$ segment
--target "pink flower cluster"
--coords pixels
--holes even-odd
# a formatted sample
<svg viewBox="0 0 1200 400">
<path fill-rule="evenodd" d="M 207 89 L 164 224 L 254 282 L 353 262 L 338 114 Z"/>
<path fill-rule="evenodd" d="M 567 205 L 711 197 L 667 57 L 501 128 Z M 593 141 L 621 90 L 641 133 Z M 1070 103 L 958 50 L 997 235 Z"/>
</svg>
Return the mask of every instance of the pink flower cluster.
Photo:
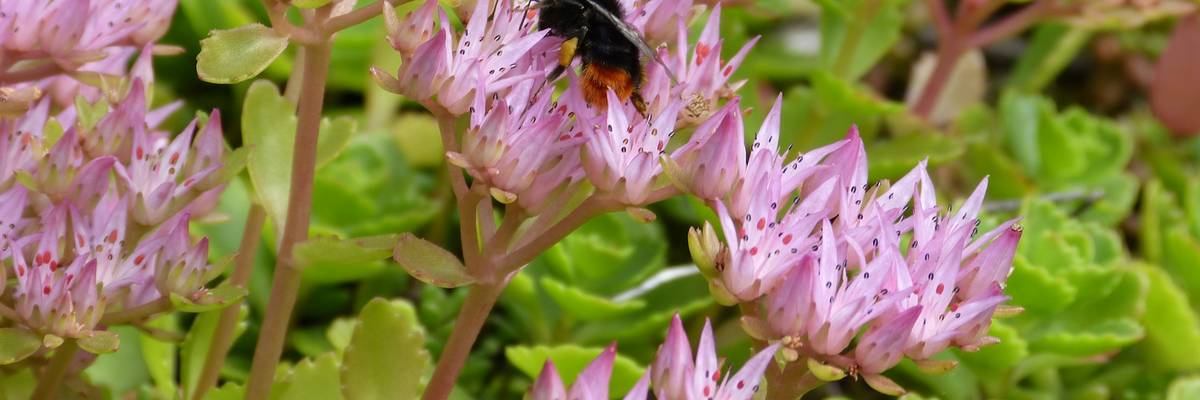
<svg viewBox="0 0 1200 400">
<path fill-rule="evenodd" d="M 132 56 L 140 49 L 161 37 L 166 31 L 177 4 L 177 0 L 77 0 L 35 1 L 16 0 L 0 2 L 0 87 L 36 87 L 52 92 L 59 103 L 66 105 L 73 101 L 77 93 L 82 94 L 90 101 L 96 101 L 100 89 L 81 85 L 81 81 L 94 83 L 103 77 L 120 77 L 125 75 L 127 65 Z"/>
<path fill-rule="evenodd" d="M 88 105 L 87 110 L 71 107 L 51 117 L 51 100 L 43 99 L 19 118 L 0 118 L 0 260 L 4 264 L 0 277 L 15 276 L 14 307 L 25 325 L 34 331 L 65 337 L 84 337 L 100 323 L 106 312 L 127 310 L 159 300 L 172 293 L 191 298 L 203 293 L 205 284 L 221 272 L 209 265 L 207 238 L 194 243 L 188 230 L 190 217 L 211 211 L 224 185 L 224 161 L 227 151 L 221 131 L 219 113 L 214 111 L 202 128 L 196 120 L 177 136 L 154 128 L 174 107 L 149 111 L 142 79 L 135 79 L 126 96 L 106 113 L 97 113 L 105 104 Z M 148 66 L 148 52 L 139 63 Z"/>
<path fill-rule="evenodd" d="M 722 360 L 717 357 L 711 325 L 706 321 L 693 359 L 690 343 L 677 314 L 668 332 L 666 339 L 659 349 L 654 363 L 624 398 L 628 400 L 645 400 L 651 391 L 656 399 L 694 399 L 749 400 L 760 390 L 760 381 L 779 345 L 772 345 L 754 355 L 737 373 L 723 372 Z M 572 399 L 608 399 L 610 377 L 616 354 L 616 345 L 612 344 L 577 376 L 569 391 L 565 387 L 552 361 L 547 360 L 541 373 L 531 390 L 530 397 L 535 400 Z"/>
<path fill-rule="evenodd" d="M 782 342 L 793 357 L 804 355 L 858 373 L 875 376 L 896 364 L 904 356 L 923 361 L 951 345 L 971 351 L 996 339 L 985 336 L 996 308 L 1008 298 L 1002 292 L 1022 230 L 1013 219 L 980 236 L 979 213 L 987 183 L 986 178 L 956 212 L 940 209 L 924 162 L 894 184 L 868 185 L 866 151 L 854 128 L 845 140 L 788 158 L 788 151 L 778 152 L 780 103 L 778 99 L 745 157 L 741 145 L 688 159 L 678 167 L 681 185 L 713 206 L 721 222 L 722 239 L 710 227 L 693 233 L 693 249 L 716 297 L 726 303 L 746 303 L 761 314 L 747 317 L 760 339 Z M 727 113 L 728 121 L 717 123 L 714 133 L 702 126 L 696 134 L 728 136 L 723 142 L 735 143 L 742 135 L 738 113 Z"/>
<path fill-rule="evenodd" d="M 879 373 L 895 365 L 904 356 L 921 361 L 952 345 L 969 350 L 995 341 L 985 335 L 994 311 L 1008 298 L 1002 293 L 1021 228 L 1011 220 L 980 236 L 978 215 L 987 181 L 955 212 L 940 207 L 923 163 L 894 184 L 868 185 L 866 148 L 853 128 L 845 140 L 802 153 L 780 148 L 781 98 L 777 99 L 750 147 L 746 149 L 741 105 L 734 93 L 743 83 L 729 81 L 754 41 L 727 60 L 721 60 L 720 9 L 717 5 L 695 44 L 689 44 L 686 26 L 696 9 L 691 1 L 621 1 L 627 20 L 653 43 L 671 43 L 664 32 L 675 32 L 673 45 L 660 45 L 657 53 L 680 79 L 672 83 L 662 65 L 647 61 L 639 95 L 647 102 L 644 114 L 610 90 L 606 107 L 594 107 L 583 98 L 579 78 L 568 68 L 564 90 L 545 79 L 556 65 L 560 38 L 535 30 L 537 11 L 519 12 L 509 1 L 475 2 L 463 33 L 455 33 L 435 0 L 403 19 L 388 14 L 391 43 L 405 60 L 396 77 L 374 70 L 382 85 L 426 105 L 443 120 L 466 115 L 467 127 L 446 157 L 496 199 L 533 215 L 569 202 L 585 189 L 625 207 L 639 207 L 685 192 L 703 199 L 718 213 L 721 234 L 711 227 L 695 232 L 689 242 L 715 296 L 725 304 L 742 303 L 758 313 L 746 316 L 758 339 L 780 344 L 791 361 L 803 356 L 879 380 Z M 689 139 L 673 144 L 677 132 L 691 133 Z"/>
<path fill-rule="evenodd" d="M 711 18 L 698 42 L 689 46 L 686 25 L 697 9 L 691 1 L 669 2 L 620 1 L 635 28 L 657 33 L 652 37 L 665 41 L 667 31 L 675 35 L 674 47 L 661 46 L 658 52 L 681 80 L 674 86 L 663 66 L 649 62 L 640 90 L 648 105 L 644 116 L 632 104 L 611 99 L 606 109 L 598 109 L 584 101 L 576 75 L 567 72 L 568 88 L 555 99 L 555 87 L 545 79 L 557 64 L 557 51 L 562 39 L 534 29 L 537 23 L 537 11 L 522 12 L 509 1 L 475 2 L 462 33 L 454 32 L 438 2 L 431 0 L 403 19 L 385 11 L 392 45 L 405 60 L 395 77 L 377 68 L 371 71 L 382 86 L 426 105 L 436 113 L 453 116 L 468 114 L 470 124 L 461 137 L 461 148 L 447 154 L 449 161 L 467 171 L 500 202 L 516 204 L 532 213 L 539 213 L 545 204 L 563 203 L 580 188 L 584 178 L 600 192 L 629 207 L 647 204 L 677 193 L 665 178 L 662 159 L 685 157 L 685 151 L 667 151 L 676 131 L 713 118 L 718 100 L 729 97 L 742 83 L 728 80 L 754 42 L 747 44 L 731 61 L 720 60 L 719 17 Z M 711 147 L 695 144 L 686 148 Z"/>
</svg>

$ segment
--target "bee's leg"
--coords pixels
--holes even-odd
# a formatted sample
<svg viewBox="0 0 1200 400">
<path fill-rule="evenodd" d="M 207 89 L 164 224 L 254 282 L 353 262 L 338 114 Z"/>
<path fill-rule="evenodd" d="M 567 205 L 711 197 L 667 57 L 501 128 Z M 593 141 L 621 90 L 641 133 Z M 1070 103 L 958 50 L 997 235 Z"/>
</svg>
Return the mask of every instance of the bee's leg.
<svg viewBox="0 0 1200 400">
<path fill-rule="evenodd" d="M 580 36 L 572 37 L 563 42 L 560 48 L 558 64 L 548 77 L 549 80 L 555 80 L 569 67 L 576 56 L 580 39 L 585 32 L 581 32 Z"/>
<path fill-rule="evenodd" d="M 631 103 L 633 104 L 635 108 L 642 117 L 647 117 L 647 104 L 645 100 L 641 95 L 636 87 L 630 98 Z"/>
</svg>

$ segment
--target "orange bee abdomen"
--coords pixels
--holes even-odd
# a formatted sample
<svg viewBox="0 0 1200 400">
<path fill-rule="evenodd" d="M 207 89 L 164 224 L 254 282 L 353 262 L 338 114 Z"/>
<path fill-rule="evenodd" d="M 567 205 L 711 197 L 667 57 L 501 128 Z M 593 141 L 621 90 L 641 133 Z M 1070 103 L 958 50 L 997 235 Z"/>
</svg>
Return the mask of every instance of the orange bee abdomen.
<svg viewBox="0 0 1200 400">
<path fill-rule="evenodd" d="M 634 92 L 635 84 L 630 74 L 626 70 L 594 64 L 584 65 L 581 84 L 584 98 L 587 103 L 603 108 L 607 106 L 607 91 L 611 89 L 623 101 L 628 100 Z"/>
</svg>

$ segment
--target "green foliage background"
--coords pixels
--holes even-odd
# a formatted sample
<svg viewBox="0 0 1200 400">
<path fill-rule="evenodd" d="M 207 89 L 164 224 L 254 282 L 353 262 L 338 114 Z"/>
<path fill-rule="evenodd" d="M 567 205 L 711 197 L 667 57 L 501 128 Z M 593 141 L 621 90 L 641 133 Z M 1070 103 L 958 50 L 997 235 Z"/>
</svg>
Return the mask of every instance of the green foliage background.
<svg viewBox="0 0 1200 400">
<path fill-rule="evenodd" d="M 917 122 L 902 101 L 918 53 L 934 45 L 918 1 L 870 1 L 881 8 L 864 15 L 865 0 L 762 0 L 723 10 L 724 51 L 732 52 L 754 35 L 764 35 L 738 74 L 751 83 L 742 92 L 751 125 L 760 122 L 776 92 L 785 93 L 783 137 L 800 150 L 835 141 L 855 122 L 869 145 L 871 179 L 895 178 L 926 158 L 947 201 L 960 199 L 980 177 L 989 176 L 993 224 L 1015 213 L 1024 216 L 1025 234 L 1006 290 L 1025 313 L 995 322 L 990 333 L 1003 341 L 976 353 L 949 351 L 938 357 L 959 361 L 959 369 L 933 376 L 907 362 L 888 374 L 920 398 L 967 399 L 1196 399 L 1200 394 L 1200 252 L 1200 139 L 1173 137 L 1153 118 L 1137 85 L 1093 54 L 1097 42 L 1114 41 L 1128 58 L 1156 59 L 1175 20 L 1153 19 L 1135 26 L 1055 21 L 985 51 L 988 72 L 985 101 L 960 109 L 945 129 Z M 612 393 L 625 393 L 649 362 L 674 312 L 682 313 L 690 332 L 697 332 L 705 317 L 713 319 L 722 350 L 736 366 L 748 356 L 749 343 L 731 310 L 715 305 L 687 255 L 685 231 L 713 216 L 694 199 L 676 198 L 654 207 L 660 219 L 644 225 L 621 213 L 596 219 L 540 257 L 513 280 L 486 326 L 460 382 L 457 398 L 519 398 L 549 356 L 569 379 L 609 342 L 620 342 Z M 349 143 L 317 173 L 312 234 L 356 237 L 411 231 L 453 250 L 457 248 L 457 223 L 434 121 L 418 107 L 373 85 L 366 71 L 373 64 L 392 69 L 400 61 L 384 40 L 382 20 L 376 19 L 338 35 L 327 96 L 330 134 Z M 275 392 L 282 398 L 336 398 L 338 384 L 400 392 L 356 393 L 355 398 L 402 398 L 441 351 L 465 292 L 420 284 L 392 262 L 329 259 L 308 267 Z M 187 54 L 156 59 L 158 103 L 184 98 L 193 110 L 222 109 L 228 142 L 282 146 L 290 129 L 272 118 L 291 107 L 264 84 L 210 85 L 195 78 L 195 57 L 207 32 L 267 20 L 256 0 L 182 0 L 165 42 L 185 47 Z M 85 374 L 113 397 L 168 398 L 195 383 L 217 315 L 213 312 L 162 317 L 154 325 L 185 338 L 173 344 L 121 327 L 121 351 L 101 357 Z M 269 227 L 258 254 L 242 331 L 221 374 L 228 384 L 208 397 L 233 399 L 247 374 L 274 266 L 274 228 Z M 236 250 L 251 196 L 247 188 L 257 172 L 251 170 L 223 194 L 219 219 L 195 225 L 212 239 L 214 260 Z M 810 397 L 879 397 L 859 382 L 848 380 L 820 389 Z M 5 372 L 0 378 L 0 398 L 20 398 L 31 389 L 29 375 Z M 293 64 L 287 52 L 261 75 L 282 87 Z M 384 383 L 370 371 L 411 364 L 412 380 Z M 1114 102 L 1098 94 L 1095 81 L 1115 82 L 1130 94 Z M 191 111 L 176 113 L 176 126 L 191 118 Z"/>
</svg>

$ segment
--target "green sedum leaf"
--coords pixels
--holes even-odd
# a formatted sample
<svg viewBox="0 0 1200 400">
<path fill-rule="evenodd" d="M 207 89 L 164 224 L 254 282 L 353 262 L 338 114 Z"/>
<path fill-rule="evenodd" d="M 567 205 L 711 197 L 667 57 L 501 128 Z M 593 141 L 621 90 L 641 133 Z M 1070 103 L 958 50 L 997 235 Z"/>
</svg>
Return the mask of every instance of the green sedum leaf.
<svg viewBox="0 0 1200 400">
<path fill-rule="evenodd" d="M 11 374 L 0 374 L 0 399 L 26 399 L 31 398 L 36 387 L 37 381 L 32 368 L 23 368 Z"/>
<path fill-rule="evenodd" d="M 573 286 L 569 286 L 550 277 L 543 277 L 540 281 L 541 285 L 557 304 L 573 317 L 583 321 L 593 321 L 609 319 L 618 316 L 636 312 L 645 307 L 645 302 L 636 299 L 628 301 L 617 301 L 604 297 L 592 294 Z"/>
<path fill-rule="evenodd" d="M 1017 365 L 1025 358 L 1029 356 L 1028 344 L 1017 330 L 1004 322 L 998 320 L 993 322 L 987 335 L 1000 339 L 999 343 L 990 346 L 986 346 L 975 352 L 966 352 L 960 351 L 956 352 L 957 358 L 967 367 L 978 374 L 995 377 L 1003 377 L 1006 372 Z"/>
<path fill-rule="evenodd" d="M 1017 255 L 1014 260 L 1013 270 L 1007 283 L 1006 293 L 1013 297 L 1012 303 L 1023 307 L 1031 314 L 1054 314 L 1066 308 L 1074 299 L 1077 289 L 1064 278 L 1057 277 L 1045 268 L 1032 264 L 1021 255 Z"/>
<path fill-rule="evenodd" d="M 225 385 L 208 392 L 205 396 L 205 400 L 240 400 L 244 399 L 244 388 L 242 385 L 234 383 L 226 383 Z"/>
<path fill-rule="evenodd" d="M 331 120 L 327 118 L 322 119 L 319 130 L 318 145 L 316 159 L 317 166 L 319 167 L 326 164 L 336 158 L 347 146 L 353 136 L 357 131 L 358 122 L 353 118 L 346 116 L 341 116 Z"/>
<path fill-rule="evenodd" d="M 341 391 L 341 383 L 339 375 L 340 364 L 335 353 L 326 353 L 314 359 L 304 359 L 294 367 L 286 379 L 291 382 L 282 393 L 278 395 L 278 400 L 335 400 L 344 398 Z M 391 368 L 402 369 L 408 367 L 402 364 L 396 364 Z M 403 398 L 399 393 L 393 398 Z"/>
<path fill-rule="evenodd" d="M 263 205 L 274 223 L 277 232 L 282 232 L 289 200 L 291 172 L 295 136 L 297 129 L 296 106 L 281 95 L 277 87 L 269 81 L 261 80 L 252 83 L 245 97 L 241 124 L 244 144 L 250 149 L 247 158 L 247 168 L 259 203 Z M 333 160 L 345 149 L 357 130 L 357 122 L 350 117 L 340 117 L 332 120 L 326 118 L 321 120 L 317 151 L 317 163 L 319 167 Z"/>
<path fill-rule="evenodd" d="M 1092 36 L 1091 30 L 1060 22 L 1050 22 L 1040 25 L 1035 29 L 1028 48 L 1018 62 L 1007 82 L 1008 87 L 1027 92 L 1037 92 L 1051 82 L 1076 56 Z"/>
<path fill-rule="evenodd" d="M 42 347 L 42 341 L 41 336 L 33 332 L 18 328 L 7 327 L 5 328 L 0 328 L 0 365 L 6 365 L 21 361 L 30 356 Z"/>
<path fill-rule="evenodd" d="M 416 313 L 407 301 L 389 301 L 377 298 L 370 301 L 361 312 L 350 345 L 346 348 L 341 372 L 342 392 L 348 400 L 394 399 L 399 398 L 415 398 L 419 392 L 421 379 L 430 361 L 430 357 L 424 346 L 424 331 L 417 320 Z"/>
<path fill-rule="evenodd" d="M 856 80 L 864 74 L 886 54 L 900 37 L 904 20 L 903 9 L 909 0 L 826 0 L 815 2 L 823 8 L 820 28 L 821 48 L 820 55 L 824 65 L 833 70 L 842 78 L 849 80 Z"/>
<path fill-rule="evenodd" d="M 293 257 L 300 265 L 339 261 L 349 263 L 371 261 L 387 258 L 393 251 L 396 244 L 400 239 L 400 235 L 381 235 L 377 236 L 344 239 L 330 236 L 315 236 L 296 246 Z"/>
<path fill-rule="evenodd" d="M 1031 341 L 1030 348 L 1037 351 L 1054 353 L 1071 356 L 1085 356 L 1098 354 L 1116 350 L 1129 345 L 1141 339 L 1146 331 L 1134 319 L 1116 319 L 1078 329 L 1069 329 L 1057 330 L 1043 335 Z"/>
<path fill-rule="evenodd" d="M 869 166 L 869 176 L 872 181 L 883 179 L 892 179 L 901 177 L 923 160 L 928 160 L 932 167 L 955 159 L 962 155 L 965 147 L 962 141 L 956 138 L 938 133 L 931 132 L 921 134 L 904 136 L 886 141 L 872 143 L 868 150 L 871 155 Z"/>
<path fill-rule="evenodd" d="M 430 242 L 415 236 L 410 233 L 400 235 L 393 252 L 393 259 L 410 274 L 419 280 L 439 287 L 450 288 L 471 284 L 475 281 L 468 273 L 465 267 L 454 254 Z"/>
<path fill-rule="evenodd" d="M 253 186 L 253 191 L 258 197 L 257 202 L 263 206 L 274 223 L 277 232 L 282 232 L 282 227 L 288 204 L 294 136 L 297 122 L 293 112 L 294 106 L 284 99 L 274 84 L 268 81 L 260 80 L 254 82 L 247 91 L 243 107 L 242 122 L 243 143 L 250 148 L 247 167 Z"/>
<path fill-rule="evenodd" d="M 811 76 L 811 88 L 797 87 L 784 96 L 784 111 L 781 117 L 781 140 L 785 144 L 792 144 L 799 148 L 807 149 L 834 142 L 844 137 L 852 125 L 856 125 L 867 142 L 876 135 L 883 118 L 903 110 L 903 106 L 883 98 L 855 82 L 847 81 L 825 71 L 816 71 Z"/>
<path fill-rule="evenodd" d="M 326 333 L 326 338 L 340 356 L 350 344 L 357 322 L 356 320 L 348 318 L 338 318 L 331 322 Z"/>
<path fill-rule="evenodd" d="M 211 83 L 226 84 L 238 83 L 254 77 L 267 68 L 287 47 L 289 42 L 287 37 L 279 35 L 275 30 L 258 23 L 253 23 L 236 28 L 224 30 L 213 30 L 208 37 L 200 42 L 201 50 L 197 58 L 196 68 L 200 79 Z"/>
<path fill-rule="evenodd" d="M 1187 295 L 1175 284 L 1167 273 L 1157 266 L 1145 264 L 1138 268 L 1148 277 L 1149 287 L 1145 311 L 1142 321 L 1146 328 L 1146 340 L 1141 344 L 1146 351 L 1148 361 L 1157 367 L 1181 370 L 1200 368 L 1200 359 L 1192 352 L 1179 350 L 1200 348 L 1200 322 L 1195 311 L 1189 304 Z"/>
<path fill-rule="evenodd" d="M 120 346 L 120 338 L 116 333 L 109 331 L 94 331 L 90 335 L 78 339 L 78 346 L 84 350 L 94 354 L 105 354 L 115 352 Z"/>
</svg>

